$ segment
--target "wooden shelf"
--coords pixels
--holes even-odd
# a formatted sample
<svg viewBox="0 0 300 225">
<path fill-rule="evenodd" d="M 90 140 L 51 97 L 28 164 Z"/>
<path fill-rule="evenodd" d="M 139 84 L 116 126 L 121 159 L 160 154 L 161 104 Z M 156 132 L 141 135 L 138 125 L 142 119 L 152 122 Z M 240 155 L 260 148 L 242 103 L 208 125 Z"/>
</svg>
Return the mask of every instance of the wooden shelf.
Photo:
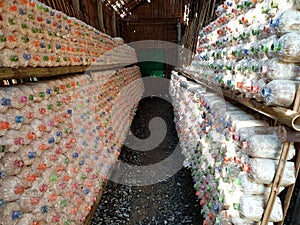
<svg viewBox="0 0 300 225">
<path fill-rule="evenodd" d="M 47 68 L 47 67 L 43 68 L 39 67 L 35 68 L 31 67 L 17 68 L 18 69 L 10 68 L 0 68 L 0 80 L 19 79 L 29 78 L 36 77 L 48 77 L 62 75 L 72 74 L 79 73 L 83 73 L 87 71 L 98 71 L 116 69 L 128 66 L 129 65 L 123 64 L 113 64 L 109 65 L 89 66 L 77 66 L 55 67 L 51 67 Z"/>
<path fill-rule="evenodd" d="M 300 131 L 300 114 L 295 111 L 281 107 L 273 107 L 267 106 L 252 99 L 245 98 L 241 93 L 235 93 L 228 89 L 223 88 L 219 86 L 210 84 L 200 78 L 198 79 L 193 78 L 192 76 L 181 69 L 176 68 L 176 71 L 180 73 L 186 77 L 204 86 L 209 89 L 222 95 L 225 97 L 230 99 L 245 106 L 266 116 L 279 122 L 292 128 L 297 131 Z"/>
</svg>

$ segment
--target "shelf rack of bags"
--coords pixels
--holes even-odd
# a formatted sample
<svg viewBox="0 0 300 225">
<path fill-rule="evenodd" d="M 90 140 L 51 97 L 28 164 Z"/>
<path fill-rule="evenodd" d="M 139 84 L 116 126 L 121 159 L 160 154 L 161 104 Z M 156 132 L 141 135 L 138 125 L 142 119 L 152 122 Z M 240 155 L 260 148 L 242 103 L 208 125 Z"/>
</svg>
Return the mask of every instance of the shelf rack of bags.
<svg viewBox="0 0 300 225">
<path fill-rule="evenodd" d="M 204 81 L 195 80 L 187 73 L 183 72 L 178 69 L 177 72 L 184 77 L 186 77 L 190 82 L 194 82 L 201 85 L 207 91 L 212 93 L 216 93 L 220 96 L 224 97 L 225 101 L 229 100 L 231 102 L 237 103 L 258 113 L 263 115 L 272 120 L 274 120 L 275 124 L 279 123 L 278 129 L 276 134 L 280 140 L 286 147 L 282 147 L 283 151 L 280 153 L 283 155 L 279 160 L 276 175 L 273 182 L 272 191 L 273 195 L 266 206 L 265 213 L 268 212 L 268 214 L 263 214 L 269 217 L 272 211 L 272 206 L 274 203 L 275 198 L 279 193 L 280 188 L 280 184 L 278 180 L 282 178 L 284 171 L 283 169 L 286 164 L 287 160 L 287 156 L 289 148 L 287 147 L 295 142 L 299 142 L 300 138 L 300 134 L 298 128 L 298 121 L 294 118 L 299 118 L 299 112 L 295 110 L 287 109 L 280 107 L 273 107 L 267 106 L 250 99 L 245 98 L 238 93 L 234 93 L 228 89 L 217 86 L 210 84 L 208 84 Z M 288 187 L 288 190 L 286 196 L 284 200 L 283 209 L 284 216 L 282 221 L 279 223 L 283 224 L 289 205 L 293 192 L 295 186 L 295 182 Z M 299 173 L 300 163 L 299 165 L 300 160 L 299 147 L 295 149 L 297 150 L 297 154 L 294 160 L 295 162 L 295 174 L 296 180 Z M 297 93 L 295 102 L 300 102 L 297 100 L 300 96 L 299 88 Z M 296 124 L 290 123 L 292 121 L 296 121 Z M 264 217 L 267 222 L 269 218 Z M 293 108 L 296 109 L 297 105 Z"/>
<path fill-rule="evenodd" d="M 101 197 L 112 167 L 118 158 L 124 140 L 144 89 L 139 68 L 135 66 L 136 58 L 135 50 L 124 44 L 118 39 L 114 39 L 77 19 L 69 17 L 63 13 L 50 8 L 38 1 L 4 1 L 0 5 L 0 14 L 3 19 L 0 24 L 0 78 L 1 82 L 0 95 L 0 215 L 3 224 L 88 224 Z"/>
<path fill-rule="evenodd" d="M 218 18 L 210 23 L 199 32 L 197 48 L 192 62 L 188 67 L 177 68 L 173 75 L 173 84 L 185 89 L 193 89 L 193 85 L 189 86 L 189 81 L 182 78 L 185 77 L 195 84 L 200 84 L 199 90 L 204 90 L 219 94 L 227 100 L 239 104 L 271 119 L 276 127 L 278 139 L 282 144 L 280 154 L 277 158 L 276 173 L 268 185 L 269 196 L 265 197 L 262 207 L 263 211 L 258 213 L 251 219 L 250 210 L 248 215 L 239 215 L 240 203 L 230 207 L 239 212 L 233 216 L 235 221 L 223 215 L 218 205 L 211 205 L 213 200 L 207 200 L 203 194 L 207 189 L 202 190 L 201 187 L 207 188 L 207 183 L 196 187 L 199 198 L 204 210 L 204 224 L 220 224 L 220 220 L 225 224 L 267 224 L 271 221 L 283 224 L 284 222 L 294 187 L 294 181 L 288 187 L 288 191 L 284 200 L 282 216 L 275 221 L 272 215 L 272 210 L 276 204 L 276 197 L 281 190 L 283 174 L 287 164 L 287 154 L 291 152 L 290 146 L 294 146 L 294 142 L 299 142 L 299 73 L 299 51 L 294 51 L 290 49 L 296 49 L 300 40 L 299 31 L 299 21 L 300 9 L 298 0 L 290 1 L 281 0 L 261 1 L 242 0 L 238 1 L 227 1 L 217 7 L 216 13 Z M 206 120 L 200 124 L 203 129 L 197 128 L 197 118 L 186 123 L 186 127 L 179 125 L 179 134 L 186 129 L 194 132 L 190 136 L 182 134 L 182 145 L 189 149 L 187 142 L 191 136 L 198 133 L 198 137 L 206 138 L 205 125 L 210 129 L 215 125 L 213 121 L 217 118 L 212 117 L 208 125 Z M 300 156 L 299 146 L 295 144 L 297 155 L 293 160 L 295 170 L 289 172 L 298 177 Z M 238 135 L 225 127 L 226 132 L 232 135 L 229 139 L 234 142 Z M 194 99 L 203 108 L 200 117 L 208 115 L 203 104 Z M 174 93 L 175 101 L 186 104 L 176 97 L 176 88 L 171 89 Z M 198 152 L 187 156 L 187 162 L 190 157 L 196 156 L 201 152 L 198 148 Z M 178 112 L 180 120 L 184 118 L 180 113 L 181 107 Z M 217 102 L 215 95 L 212 99 L 212 103 Z M 187 112 L 194 114 L 187 105 Z M 215 167 L 207 168 L 207 171 L 215 170 Z M 194 173 L 197 182 L 197 169 Z M 260 158 L 268 158 L 260 154 Z M 250 173 L 247 177 L 253 178 Z M 223 203 L 214 199 L 214 202 Z M 197 144 L 196 139 L 191 139 Z M 197 145 L 191 148 L 197 149 Z M 196 126 L 195 131 L 192 126 Z M 231 185 L 235 185 L 233 180 Z M 243 203 L 245 207 L 245 197 Z M 246 154 L 245 158 L 250 156 Z M 197 162 L 194 167 L 198 166 Z M 205 104 L 209 105 L 209 101 Z"/>
</svg>

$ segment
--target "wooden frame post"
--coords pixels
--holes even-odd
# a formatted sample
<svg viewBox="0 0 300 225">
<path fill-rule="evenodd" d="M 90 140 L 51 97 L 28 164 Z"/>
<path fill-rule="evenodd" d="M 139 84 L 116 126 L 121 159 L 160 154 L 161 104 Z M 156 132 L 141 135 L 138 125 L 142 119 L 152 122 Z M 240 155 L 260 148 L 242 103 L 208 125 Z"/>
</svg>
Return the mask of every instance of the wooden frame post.
<svg viewBox="0 0 300 225">
<path fill-rule="evenodd" d="M 115 38 L 117 36 L 116 23 L 116 12 L 114 9 L 112 12 L 112 34 Z"/>
<path fill-rule="evenodd" d="M 97 12 L 98 16 L 99 24 L 101 31 L 105 33 L 105 30 L 103 16 L 103 11 L 102 0 L 98 0 L 97 3 Z"/>
</svg>

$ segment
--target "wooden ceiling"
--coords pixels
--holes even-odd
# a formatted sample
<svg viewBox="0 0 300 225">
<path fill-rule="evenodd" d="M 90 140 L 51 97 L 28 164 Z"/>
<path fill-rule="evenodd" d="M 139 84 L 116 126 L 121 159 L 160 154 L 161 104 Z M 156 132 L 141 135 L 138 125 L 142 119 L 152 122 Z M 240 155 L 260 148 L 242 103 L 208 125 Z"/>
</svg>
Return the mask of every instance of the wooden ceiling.
<svg viewBox="0 0 300 225">
<path fill-rule="evenodd" d="M 121 17 L 125 17 L 127 15 L 136 7 L 141 3 L 147 1 L 147 0 L 102 0 L 104 4 L 108 5 L 106 6 L 111 6 Z M 150 1 L 152 0 L 149 0 Z"/>
</svg>

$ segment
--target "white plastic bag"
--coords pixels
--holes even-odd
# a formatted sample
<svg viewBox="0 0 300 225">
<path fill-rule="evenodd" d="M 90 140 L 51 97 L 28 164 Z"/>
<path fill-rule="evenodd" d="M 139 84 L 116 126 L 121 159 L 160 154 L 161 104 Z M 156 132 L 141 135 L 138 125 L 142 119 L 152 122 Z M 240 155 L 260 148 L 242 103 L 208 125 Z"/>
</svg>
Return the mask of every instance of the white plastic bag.
<svg viewBox="0 0 300 225">
<path fill-rule="evenodd" d="M 300 33 L 296 32 L 292 32 L 284 35 L 275 43 L 274 44 L 274 51 L 276 51 L 282 61 L 287 62 L 300 62 Z"/>
<path fill-rule="evenodd" d="M 253 135 L 249 140 L 249 148 L 247 152 L 249 156 L 257 158 L 279 159 L 281 152 L 282 146 L 279 140 L 277 135 Z M 288 156 L 288 160 L 292 159 L 295 155 L 295 149 L 293 145 L 291 145 Z"/>
<path fill-rule="evenodd" d="M 264 211 L 265 205 L 265 200 L 264 196 L 252 195 L 247 196 L 245 195 L 241 197 L 240 202 L 240 213 L 241 217 L 248 220 L 259 221 L 261 220 Z M 276 198 L 269 221 L 274 222 L 278 222 L 282 220 L 283 216 L 282 206 L 279 197 L 276 197 Z"/>
<path fill-rule="evenodd" d="M 261 218 L 264 211 L 263 206 L 263 197 L 261 196 L 245 195 L 240 198 L 240 214 L 242 218 L 249 220 L 256 221 L 260 221 Z"/>
<path fill-rule="evenodd" d="M 267 159 L 257 158 L 253 158 L 249 160 L 250 167 L 251 167 L 249 175 L 251 179 L 255 182 L 263 184 L 271 184 L 275 175 L 276 169 L 278 162 L 278 160 Z M 295 175 L 295 170 L 294 163 L 292 162 L 287 162 L 286 164 L 286 168 L 285 168 L 281 185 L 285 187 L 295 183 L 296 180 Z"/>
<path fill-rule="evenodd" d="M 300 11 L 293 9 L 288 9 L 280 14 L 276 20 L 276 25 L 278 25 L 276 29 L 278 34 L 281 35 L 291 32 L 299 32 L 300 30 Z"/>
<path fill-rule="evenodd" d="M 235 130 L 237 133 L 240 129 L 245 128 L 252 127 L 256 127 L 267 126 L 267 123 L 265 121 L 259 120 L 247 120 L 245 121 L 240 121 L 235 124 Z"/>
<path fill-rule="evenodd" d="M 265 126 L 259 126 L 255 127 L 250 127 L 240 128 L 237 132 L 237 134 L 239 137 L 240 142 L 244 142 L 249 140 L 251 136 L 256 135 L 271 135 L 271 134 L 275 135 L 276 133 L 276 129 L 275 127 Z"/>
<path fill-rule="evenodd" d="M 269 81 L 277 79 L 290 80 L 295 80 L 299 79 L 300 70 L 299 66 L 295 64 L 282 62 L 277 58 L 273 58 L 268 60 L 261 64 L 260 69 L 260 73 L 259 73 L 261 77 L 265 81 Z"/>
<path fill-rule="evenodd" d="M 297 86 L 296 82 L 288 80 L 273 80 L 264 87 L 261 91 L 262 96 L 264 101 L 266 105 L 278 106 L 289 107 L 291 106 L 294 100 L 296 92 L 296 86 Z"/>
<path fill-rule="evenodd" d="M 264 193 L 266 191 L 267 187 L 263 184 L 259 184 L 254 182 L 249 179 L 248 174 L 247 172 L 241 172 L 238 176 L 239 179 L 241 183 L 241 189 L 244 194 L 249 195 L 260 195 Z"/>
</svg>

